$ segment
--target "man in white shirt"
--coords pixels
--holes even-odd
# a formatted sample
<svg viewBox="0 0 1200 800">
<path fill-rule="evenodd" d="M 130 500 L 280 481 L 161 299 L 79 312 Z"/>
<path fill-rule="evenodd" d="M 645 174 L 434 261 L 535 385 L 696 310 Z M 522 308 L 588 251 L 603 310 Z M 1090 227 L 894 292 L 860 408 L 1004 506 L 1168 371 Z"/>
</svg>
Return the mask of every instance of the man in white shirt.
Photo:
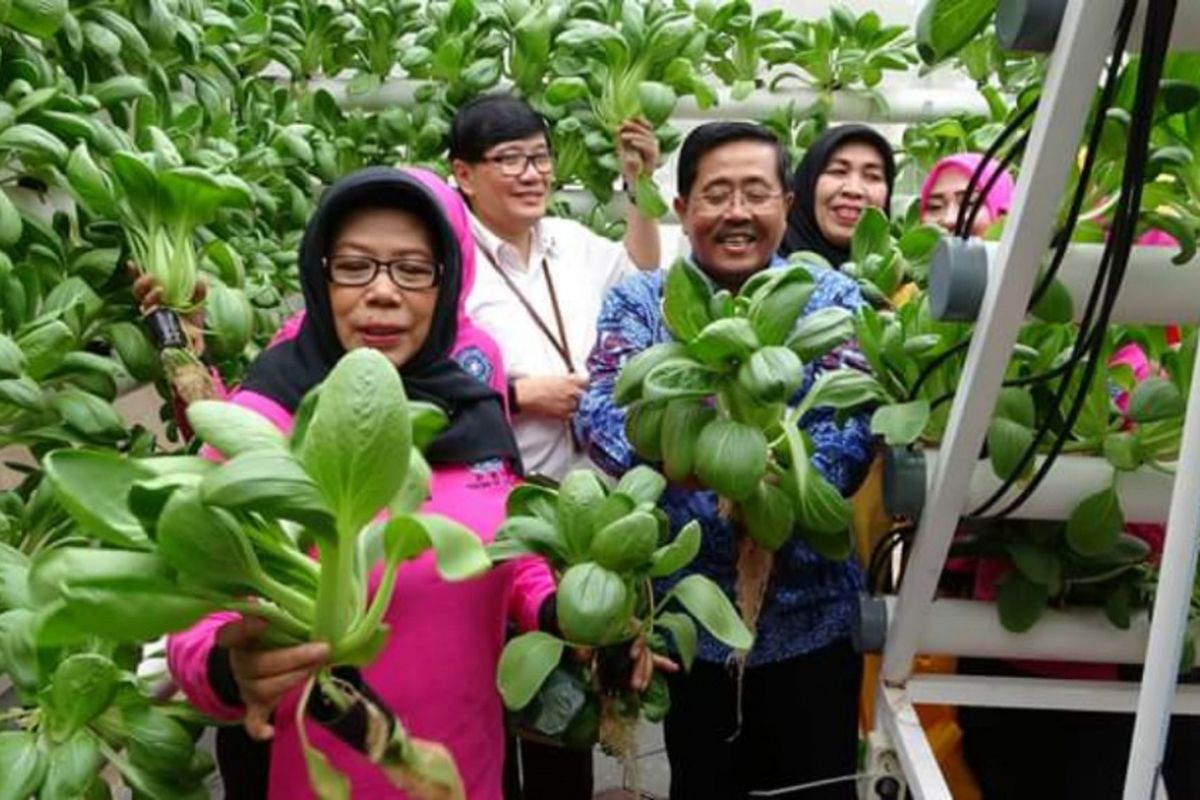
<svg viewBox="0 0 1200 800">
<path fill-rule="evenodd" d="M 586 459 L 574 442 L 570 420 L 587 385 L 585 361 L 595 342 L 597 316 L 606 291 L 635 269 L 652 270 L 659 267 L 660 251 L 658 224 L 630 203 L 624 242 L 616 243 L 571 220 L 545 216 L 554 181 L 553 159 L 546 121 L 525 102 L 508 94 L 492 94 L 473 99 L 458 110 L 450 130 L 450 156 L 456 182 L 471 208 L 477 252 L 477 278 L 467 302 L 467 313 L 500 344 L 510 382 L 509 397 L 516 436 L 527 473 L 559 479 Z M 627 187 L 632 186 L 640 172 L 654 170 L 660 151 L 651 126 L 631 119 L 617 131 L 617 146 Z"/>
</svg>

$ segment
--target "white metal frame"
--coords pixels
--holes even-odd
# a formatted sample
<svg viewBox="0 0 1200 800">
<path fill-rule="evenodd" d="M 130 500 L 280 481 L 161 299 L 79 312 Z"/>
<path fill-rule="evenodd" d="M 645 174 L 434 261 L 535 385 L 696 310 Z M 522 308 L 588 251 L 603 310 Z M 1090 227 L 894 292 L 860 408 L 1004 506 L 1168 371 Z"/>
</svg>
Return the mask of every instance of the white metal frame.
<svg viewBox="0 0 1200 800">
<path fill-rule="evenodd" d="M 1188 397 L 1189 408 L 1170 505 L 1162 569 L 1146 646 L 1133 655 L 1146 662 L 1142 684 L 1134 684 L 965 676 L 912 676 L 913 660 L 917 652 L 971 652 L 967 627 L 937 625 L 938 649 L 924 649 L 931 627 L 936 589 L 955 528 L 970 499 L 980 447 L 1043 257 L 1047 250 L 1063 192 L 1122 7 L 1122 0 L 1068 0 L 1018 183 L 1013 210 L 992 262 L 993 266 L 963 373 L 962 390 L 955 396 L 945 437 L 931 469 L 927 499 L 888 633 L 876 701 L 879 735 L 873 738 L 873 758 L 894 753 L 917 800 L 950 800 L 951 796 L 911 705 L 922 701 L 1010 707 L 1090 708 L 1137 713 L 1124 794 L 1125 800 L 1166 798 L 1159 772 L 1171 712 L 1200 714 L 1200 696 L 1194 688 L 1175 689 L 1200 538 L 1200 363 Z M 1062 647 L 1058 660 L 1110 660 L 1112 644 L 1081 634 Z M 1047 658 L 1045 637 L 1022 640 L 1018 635 L 1007 642 L 1014 656 Z M 1199 3 L 1181 2 L 1180 18 L 1185 21 Z M 1160 492 L 1155 509 L 1164 507 Z M 1156 317 L 1141 322 L 1166 322 Z M 1144 621 L 1139 636 L 1147 637 Z"/>
</svg>

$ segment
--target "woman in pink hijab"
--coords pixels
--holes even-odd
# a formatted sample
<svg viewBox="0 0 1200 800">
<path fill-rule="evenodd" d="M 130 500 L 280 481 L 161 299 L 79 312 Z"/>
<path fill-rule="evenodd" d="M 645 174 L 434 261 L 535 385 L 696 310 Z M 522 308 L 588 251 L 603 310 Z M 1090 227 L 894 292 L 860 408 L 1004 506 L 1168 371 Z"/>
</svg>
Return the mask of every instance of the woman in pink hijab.
<svg viewBox="0 0 1200 800">
<path fill-rule="evenodd" d="M 920 194 L 920 217 L 922 222 L 938 225 L 950 233 L 954 231 L 970 178 L 983 160 L 983 156 L 971 152 L 945 157 L 936 164 L 924 181 Z M 983 200 L 982 206 L 969 233 L 973 236 L 981 236 L 993 222 L 1008 213 L 1015 190 L 1015 183 L 1011 175 L 1006 171 L 1001 174 Z M 1000 166 L 989 159 L 976 186 L 976 193 L 986 188 Z"/>
</svg>

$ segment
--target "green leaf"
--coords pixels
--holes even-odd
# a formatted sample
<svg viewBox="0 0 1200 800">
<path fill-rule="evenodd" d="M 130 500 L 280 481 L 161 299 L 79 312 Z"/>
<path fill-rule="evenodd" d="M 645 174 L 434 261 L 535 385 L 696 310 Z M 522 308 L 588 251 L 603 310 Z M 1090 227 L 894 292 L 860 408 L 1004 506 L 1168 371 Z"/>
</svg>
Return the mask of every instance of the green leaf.
<svg viewBox="0 0 1200 800">
<path fill-rule="evenodd" d="M 790 539 L 794 531 L 795 516 L 793 503 L 784 490 L 763 480 L 749 497 L 742 501 L 740 505 L 746 533 L 765 549 L 773 551 L 777 550 Z"/>
<path fill-rule="evenodd" d="M 270 592 L 263 582 L 263 572 L 248 538 L 241 525 L 224 509 L 203 504 L 197 489 L 192 486 L 175 490 L 167 500 L 157 520 L 156 531 L 157 551 L 166 562 L 188 578 L 190 582 L 233 594 L 258 593 L 270 596 Z"/>
<path fill-rule="evenodd" d="M 699 574 L 693 574 L 684 578 L 668 593 L 667 598 L 674 598 L 715 638 L 735 650 L 748 651 L 753 643 L 753 636 L 744 624 L 733 605 L 720 587 L 709 579 Z"/>
<path fill-rule="evenodd" d="M 1076 552 L 1085 556 L 1097 556 L 1112 550 L 1120 539 L 1121 532 L 1124 527 L 1124 519 L 1116 492 L 1109 488 L 1085 498 L 1073 511 L 1068 521 L 1065 534 L 1068 545 Z"/>
<path fill-rule="evenodd" d="M 0 334 L 0 377 L 7 378 L 15 378 L 20 376 L 26 366 L 26 357 L 18 345 L 8 336 Z"/>
<path fill-rule="evenodd" d="M 1130 627 L 1133 601 L 1133 589 L 1127 581 L 1121 581 L 1114 584 L 1105 597 L 1104 609 L 1106 617 L 1117 629 L 1126 630 Z M 1189 672 L 1194 662 L 1194 658 L 1186 664 Z"/>
<path fill-rule="evenodd" d="M 39 643 L 44 646 L 77 642 L 98 636 L 118 642 L 142 642 L 184 629 L 218 608 L 214 603 L 184 594 L 176 584 L 167 563 L 155 554 L 147 553 L 72 547 L 61 547 L 42 553 L 34 562 L 29 578 L 32 599 L 41 609 L 43 620 L 38 633 Z"/>
<path fill-rule="evenodd" d="M 1072 321 L 1074 312 L 1073 300 L 1069 291 L 1061 281 L 1054 279 L 1045 292 L 1031 310 L 1031 314 L 1037 319 L 1047 323 L 1062 324 L 1067 324 Z"/>
<path fill-rule="evenodd" d="M 67 16 L 69 8 L 67 0 L 12 0 L 6 24 L 19 31 L 43 39 L 49 39 L 58 31 Z"/>
<path fill-rule="evenodd" d="M 674 110 L 677 100 L 675 91 L 668 85 L 654 81 L 641 81 L 637 87 L 637 95 L 640 107 L 645 118 L 651 125 L 656 128 L 664 124 Z"/>
<path fill-rule="evenodd" d="M 798 354 L 802 360 L 806 362 L 814 360 L 824 355 L 834 348 L 850 340 L 854 335 L 854 314 L 847 309 L 835 306 L 830 306 L 801 317 L 784 344 Z"/>
<path fill-rule="evenodd" d="M 332 533 L 333 514 L 315 483 L 294 456 L 289 453 L 267 449 L 255 449 L 238 455 L 210 473 L 200 486 L 204 503 L 229 509 L 255 511 L 269 517 L 287 519 L 312 527 L 315 531 Z"/>
<path fill-rule="evenodd" d="M 580 558 L 588 553 L 595 530 L 596 515 L 604 502 L 606 495 L 604 487 L 594 473 L 586 469 L 576 469 L 569 473 L 562 482 L 558 491 L 557 510 L 558 527 L 572 554 Z"/>
<path fill-rule="evenodd" d="M 651 219 L 660 219 L 668 213 L 668 207 L 660 192 L 652 175 L 642 172 L 635 180 L 635 203 L 640 212 Z"/>
<path fill-rule="evenodd" d="M 738 373 L 738 382 L 748 395 L 758 401 L 767 404 L 787 402 L 799 390 L 805 379 L 804 366 L 799 357 L 791 350 L 782 346 L 767 346 L 756 351 L 741 366 Z"/>
<path fill-rule="evenodd" d="M 70 328 L 63 321 L 55 319 L 34 328 L 18 337 L 17 344 L 25 354 L 27 362 L 26 371 L 33 379 L 40 380 L 61 363 L 65 354 L 74 348 L 75 337 Z"/>
<path fill-rule="evenodd" d="M 657 366 L 668 360 L 680 357 L 685 355 L 685 346 L 678 342 L 668 342 L 654 345 L 630 358 L 622 367 L 614 386 L 613 399 L 617 406 L 625 406 L 632 402 L 642 398 L 643 384 L 648 374 Z"/>
<path fill-rule="evenodd" d="M 994 14 L 997 0 L 927 0 L 917 20 L 915 33 L 918 53 L 926 64 L 934 64 L 947 59 L 963 47 L 983 30 Z"/>
<path fill-rule="evenodd" d="M 718 319 L 706 325 L 687 346 L 688 355 L 712 367 L 723 367 L 742 362 L 761 346 L 749 319 L 742 316 Z"/>
<path fill-rule="evenodd" d="M 589 95 L 589 89 L 585 79 L 577 76 L 555 77 L 546 87 L 544 97 L 545 101 L 552 106 L 564 106 L 576 101 L 586 99 Z"/>
<path fill-rule="evenodd" d="M 393 498 L 404 482 L 412 444 L 412 430 L 406 398 L 399 374 L 386 356 L 370 348 L 359 348 L 344 355 L 322 384 L 316 407 L 306 430 L 300 450 L 300 457 L 305 469 L 323 494 L 337 520 L 339 536 L 352 536 Z"/>
<path fill-rule="evenodd" d="M 1157 376 L 1152 376 L 1137 384 L 1131 394 L 1128 410 L 1128 417 L 1136 423 L 1148 423 L 1182 416 L 1186 410 L 1183 396 L 1178 387 L 1171 381 Z"/>
<path fill-rule="evenodd" d="M 688 358 L 674 358 L 659 364 L 647 375 L 642 388 L 643 397 L 649 401 L 657 401 L 686 398 L 700 398 L 714 395 L 719 388 L 722 376 L 717 370 L 707 367 Z"/>
<path fill-rule="evenodd" d="M 335 769 L 320 750 L 304 742 L 302 746 L 310 786 L 319 800 L 351 800 L 351 787 L 349 777 Z"/>
<path fill-rule="evenodd" d="M 647 511 L 634 511 L 599 528 L 592 540 L 589 554 L 592 559 L 602 566 L 619 573 L 626 573 L 644 566 L 652 557 L 658 542 L 659 525 L 656 517 Z"/>
<path fill-rule="evenodd" d="M 716 409 L 702 400 L 681 397 L 668 403 L 662 421 L 660 438 L 664 473 L 669 480 L 678 483 L 686 481 L 694 474 L 696 446 L 701 432 L 717 415 Z"/>
<path fill-rule="evenodd" d="M 437 514 L 417 514 L 413 517 L 424 529 L 435 552 L 435 561 L 439 575 L 446 581 L 461 581 L 476 577 L 490 569 L 491 562 L 477 534 L 465 526 L 445 516 Z"/>
<path fill-rule="evenodd" d="M 872 402 L 889 400 L 883 388 L 873 376 L 854 370 L 823 371 L 810 388 L 797 408 L 797 412 L 801 417 L 810 410 L 821 408 L 830 408 L 840 410 L 853 409 Z"/>
<path fill-rule="evenodd" d="M 662 448 L 662 432 L 666 404 L 662 401 L 640 400 L 631 405 L 626 412 L 625 433 L 628 440 L 635 451 L 642 459 L 653 462 L 661 461 L 663 457 Z"/>
<path fill-rule="evenodd" d="M 244 453 L 262 449 L 286 452 L 287 443 L 282 434 L 273 424 L 260 414 L 233 403 L 214 401 L 197 401 L 190 404 L 187 409 L 188 420 L 197 435 L 227 458 L 233 458 Z"/>
<path fill-rule="evenodd" d="M 1062 577 L 1062 565 L 1057 553 L 1049 548 L 1022 541 L 1013 541 L 1006 544 L 1006 548 L 1016 567 L 1025 578 L 1034 583 L 1043 585 L 1052 593 L 1057 593 L 1061 587 Z"/>
<path fill-rule="evenodd" d="M 126 433 L 124 422 L 111 403 L 91 393 L 72 388 L 63 388 L 49 397 L 49 406 L 60 415 L 64 423 L 70 428 L 86 437 L 113 441 L 123 438 Z"/>
<path fill-rule="evenodd" d="M 31 795 L 35 794 L 43 782 L 48 766 L 46 758 L 38 747 L 36 735 L 28 732 L 4 731 L 0 733 L 0 764 L 4 764 L 4 769 L 0 771 L 0 797 L 4 800 L 26 800 Z"/>
<path fill-rule="evenodd" d="M 0 191 L 0 247 L 6 248 L 11 247 L 20 240 L 23 228 L 23 223 L 20 213 L 12 201 L 4 191 Z"/>
<path fill-rule="evenodd" d="M 116 693 L 121 673 L 110 659 L 95 653 L 78 653 L 69 656 L 61 662 L 55 670 L 50 686 L 49 699 L 53 712 L 50 716 L 51 725 L 56 741 L 64 741 L 90 722 L 108 707 Z"/>
<path fill-rule="evenodd" d="M 496 535 L 497 542 L 512 541 L 521 544 L 521 552 L 538 554 L 550 560 L 552 564 L 559 565 L 570 563 L 573 555 L 565 539 L 554 523 L 538 517 L 528 516 L 510 516 L 499 528 Z"/>
<path fill-rule="evenodd" d="M 860 264 L 864 263 L 869 255 L 885 255 L 892 250 L 889 221 L 881 210 L 869 205 L 862 212 L 856 224 L 851 241 L 851 260 Z"/>
<path fill-rule="evenodd" d="M 512 639 L 503 649 L 497 669 L 497 687 L 506 707 L 511 710 L 518 710 L 527 706 L 550 674 L 560 662 L 565 645 L 562 640 L 543 632 L 530 632 Z"/>
<path fill-rule="evenodd" d="M 50 750 L 47 761 L 48 769 L 39 797 L 45 800 L 56 800 L 60 798 L 78 798 L 87 797 L 88 788 L 95 781 L 104 763 L 97 740 L 90 731 L 80 730 L 64 742 Z"/>
<path fill-rule="evenodd" d="M 108 108 L 135 99 L 152 97 L 144 79 L 133 75 L 119 75 L 97 84 L 90 85 L 88 91 L 103 107 Z"/>
<path fill-rule="evenodd" d="M 732 420 L 717 418 L 706 425 L 696 443 L 695 467 L 696 475 L 705 486 L 721 495 L 736 501 L 744 500 L 753 492 L 766 473 L 768 456 L 768 443 L 761 430 L 754 426 Z"/>
<path fill-rule="evenodd" d="M 527 516 L 539 518 L 553 525 L 557 525 L 558 514 L 557 509 L 557 492 L 552 489 L 532 483 L 527 483 L 516 487 L 510 491 L 506 505 L 506 512 L 509 517 Z"/>
<path fill-rule="evenodd" d="M 1035 583 L 1027 579 L 1019 572 L 1014 571 L 1007 574 L 999 583 L 997 594 L 997 604 L 1001 622 L 1005 629 L 1015 633 L 1020 633 L 1029 630 L 1043 614 L 1047 607 L 1049 596 L 1048 588 L 1042 584 Z"/>
<path fill-rule="evenodd" d="M 657 578 L 669 576 L 690 564 L 698 554 L 702 543 L 701 527 L 698 521 L 692 519 L 681 529 L 672 541 L 656 550 L 651 557 L 650 576 Z"/>
<path fill-rule="evenodd" d="M 815 288 L 815 284 L 808 270 L 799 266 L 791 266 L 786 268 L 757 273 L 763 275 L 775 273 L 759 290 L 750 293 L 747 287 L 742 288 L 741 296 L 752 296 L 748 316 L 759 342 L 766 345 L 784 344 L 791 336 Z"/>
<path fill-rule="evenodd" d="M 695 658 L 698 645 L 698 634 L 695 620 L 690 616 L 677 612 L 666 612 L 659 615 L 654 621 L 655 627 L 664 629 L 670 632 L 674 643 L 675 649 L 685 670 L 690 670 Z"/>
<path fill-rule="evenodd" d="M 71 153 L 59 138 L 45 128 L 18 122 L 19 123 L 0 132 L 0 152 L 7 150 L 15 151 L 23 157 L 29 157 L 37 161 L 47 161 L 61 167 L 67 160 Z"/>
<path fill-rule="evenodd" d="M 1017 471 L 1026 452 L 1034 441 L 1034 431 L 1030 428 L 1006 418 L 998 417 L 991 420 L 987 434 L 987 445 L 990 462 L 996 475 L 1002 479 L 1006 479 Z"/>
<path fill-rule="evenodd" d="M 137 549 L 149 547 L 149 540 L 138 519 L 128 507 L 129 491 L 137 481 L 153 477 L 153 473 L 135 461 L 107 451 L 58 450 L 48 456 L 42 463 L 55 492 L 55 496 L 63 507 L 79 525 L 103 541 L 119 547 Z"/>
<path fill-rule="evenodd" d="M 556 597 L 557 620 L 564 637 L 572 643 L 590 646 L 602 646 L 625 640 L 631 637 L 631 623 L 635 593 L 630 590 L 622 576 L 593 562 L 577 563 L 567 569 L 560 580 Z"/>
<path fill-rule="evenodd" d="M 666 487 L 666 481 L 660 473 L 647 465 L 639 465 L 628 471 L 622 476 L 615 490 L 618 493 L 627 495 L 637 503 L 657 503 Z"/>
<path fill-rule="evenodd" d="M 1138 469 L 1144 462 L 1142 455 L 1142 446 L 1137 432 L 1120 432 L 1107 435 L 1104 440 L 1104 456 L 1117 470 L 1130 471 Z"/>
<path fill-rule="evenodd" d="M 929 401 L 922 399 L 904 403 L 882 406 L 875 411 L 871 420 L 871 433 L 884 437 L 885 443 L 890 446 L 908 445 L 919 439 L 929 421 L 931 412 Z"/>
<path fill-rule="evenodd" d="M 663 314 L 665 323 L 676 339 L 685 343 L 691 341 L 712 321 L 709 312 L 709 304 L 713 293 L 707 280 L 697 268 L 681 258 L 671 267 L 666 276 L 663 297 Z"/>
<path fill-rule="evenodd" d="M 797 525 L 800 533 L 819 554 L 834 560 L 846 557 L 850 549 L 848 530 L 851 514 L 850 505 L 833 486 L 818 473 L 811 463 L 803 436 L 797 428 L 786 426 L 784 431 L 788 445 L 787 449 L 790 465 L 786 470 L 782 485 L 791 497 L 795 506 Z"/>
</svg>

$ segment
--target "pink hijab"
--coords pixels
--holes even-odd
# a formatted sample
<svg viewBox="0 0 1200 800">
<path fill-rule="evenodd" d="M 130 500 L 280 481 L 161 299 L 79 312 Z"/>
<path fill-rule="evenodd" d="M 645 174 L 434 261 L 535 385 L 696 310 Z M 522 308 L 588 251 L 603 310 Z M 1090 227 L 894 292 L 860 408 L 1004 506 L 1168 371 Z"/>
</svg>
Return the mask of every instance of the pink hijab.
<svg viewBox="0 0 1200 800">
<path fill-rule="evenodd" d="M 503 399 L 507 397 L 506 384 L 499 347 L 493 338 L 476 325 L 467 314 L 466 304 L 476 276 L 476 249 L 465 204 L 460 195 L 435 173 L 421 168 L 407 167 L 403 169 L 425 184 L 439 201 L 451 227 L 458 239 L 462 255 L 462 289 L 459 296 L 457 323 L 457 333 L 452 355 L 459 357 L 472 351 L 478 352 L 493 368 L 487 374 L 479 373 L 469 363 L 463 366 L 497 390 Z M 305 311 L 300 310 L 287 319 L 267 346 L 272 347 L 295 337 L 304 318 Z"/>
<path fill-rule="evenodd" d="M 947 170 L 953 170 L 962 173 L 969 178 L 983 161 L 983 156 L 975 153 L 962 153 L 943 158 L 933 168 L 925 179 L 920 192 L 920 213 L 925 213 L 930 195 L 940 176 Z M 997 219 L 1009 211 L 1015 191 L 1015 182 L 1006 170 L 998 179 L 984 200 L 984 205 L 993 219 Z M 978 185 L 979 190 L 985 187 L 1000 166 L 997 162 L 989 160 L 985 166 Z"/>
</svg>

